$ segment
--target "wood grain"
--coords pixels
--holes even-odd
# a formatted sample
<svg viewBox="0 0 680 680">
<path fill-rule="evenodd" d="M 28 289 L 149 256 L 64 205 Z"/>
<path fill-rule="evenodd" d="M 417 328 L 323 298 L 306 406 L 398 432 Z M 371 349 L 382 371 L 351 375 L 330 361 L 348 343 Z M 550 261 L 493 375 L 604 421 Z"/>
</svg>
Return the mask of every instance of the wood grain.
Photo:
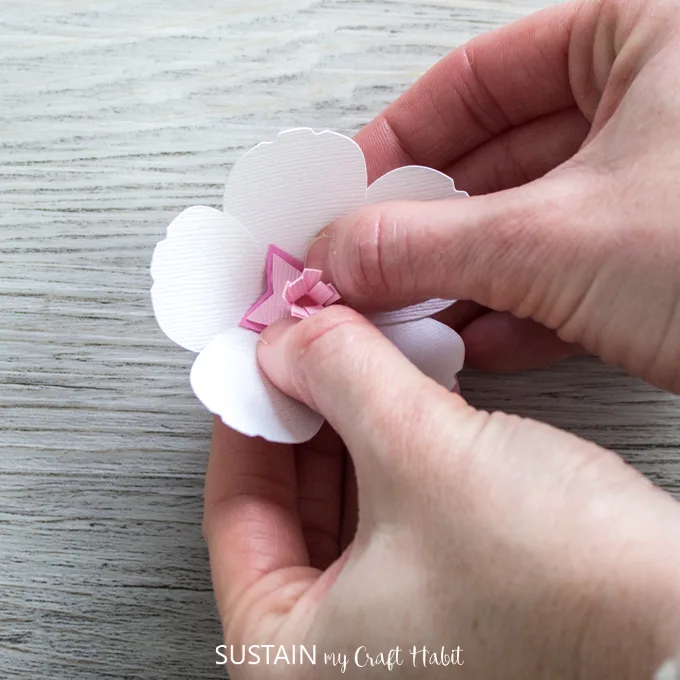
<svg viewBox="0 0 680 680">
<path fill-rule="evenodd" d="M 170 344 L 158 330 L 150 309 L 148 264 L 153 247 L 173 215 L 192 203 L 218 206 L 229 165 L 247 148 L 281 129 L 302 125 L 352 132 L 368 121 L 441 56 L 473 35 L 512 20 L 551 2 L 509 0 L 166 0 L 3 0 L 0 15 L 0 446 L 0 677 L 78 680 L 106 678 L 221 678 L 213 648 L 221 641 L 200 527 L 202 487 L 211 420 L 189 392 L 188 372 L 193 356 Z M 463 383 L 474 404 L 522 413 L 546 420 L 617 450 L 667 489 L 680 494 L 679 401 L 588 360 L 578 360 L 548 372 L 505 377 L 468 374 Z"/>
</svg>

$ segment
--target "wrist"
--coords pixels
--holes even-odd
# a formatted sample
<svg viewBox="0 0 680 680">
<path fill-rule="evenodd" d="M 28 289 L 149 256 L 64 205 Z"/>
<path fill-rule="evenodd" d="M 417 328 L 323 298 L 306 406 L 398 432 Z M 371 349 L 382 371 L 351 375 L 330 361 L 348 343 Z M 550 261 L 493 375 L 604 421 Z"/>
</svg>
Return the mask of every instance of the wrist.
<svg viewBox="0 0 680 680">
<path fill-rule="evenodd" d="M 618 677 L 633 680 L 652 678 L 665 661 L 675 657 L 680 649 L 680 506 L 671 507 L 672 521 L 665 526 L 657 524 L 643 537 L 627 545 L 610 565 L 602 580 L 595 614 L 585 617 L 580 654 L 584 678 Z"/>
</svg>

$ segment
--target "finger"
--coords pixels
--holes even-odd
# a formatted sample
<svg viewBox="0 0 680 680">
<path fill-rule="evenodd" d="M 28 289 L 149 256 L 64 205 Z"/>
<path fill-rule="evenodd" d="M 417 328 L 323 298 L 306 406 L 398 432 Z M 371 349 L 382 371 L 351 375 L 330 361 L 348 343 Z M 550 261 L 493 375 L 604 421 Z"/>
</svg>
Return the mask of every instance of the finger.
<svg viewBox="0 0 680 680">
<path fill-rule="evenodd" d="M 457 188 L 462 189 L 473 195 L 487 194 L 520 186 L 543 176 L 575 155 L 587 137 L 591 125 L 577 108 L 572 108 L 552 114 L 547 115 L 504 133 L 490 140 L 447 168 L 445 172 L 455 180 Z"/>
<path fill-rule="evenodd" d="M 342 515 L 342 522 L 340 540 L 340 548 L 343 552 L 350 544 L 354 540 L 357 528 L 358 520 L 358 498 L 356 472 L 351 458 L 347 454 L 346 459 L 344 482 L 344 495 Z"/>
<path fill-rule="evenodd" d="M 470 300 L 497 311 L 510 311 L 520 318 L 529 317 L 553 329 L 558 329 L 581 304 L 607 245 L 607 232 L 598 226 L 597 208 L 601 202 L 601 180 L 587 175 L 586 170 L 571 170 L 553 174 L 523 187 L 481 197 L 447 201 L 388 203 L 369 206 L 330 225 L 324 232 L 326 237 L 315 241 L 307 255 L 307 266 L 321 269 L 336 286 L 349 305 L 365 311 L 398 308 L 432 298 Z"/>
<path fill-rule="evenodd" d="M 500 373 L 547 368 L 570 357 L 585 354 L 584 350 L 578 346 L 564 342 L 551 330 L 530 320 L 521 320 L 507 313 L 490 312 L 479 317 L 460 331 L 466 346 L 466 365 L 479 370 Z"/>
<path fill-rule="evenodd" d="M 237 604 L 247 590 L 272 573 L 288 567 L 307 566 L 309 561 L 298 516 L 295 462 L 292 447 L 271 444 L 261 439 L 248 438 L 226 427 L 219 418 L 215 418 L 214 430 L 205 488 L 204 532 L 208 546 L 216 601 L 225 628 L 231 620 Z"/>
<path fill-rule="evenodd" d="M 268 327 L 262 334 L 262 341 L 258 346 L 258 357 L 263 370 L 280 389 L 323 414 L 345 442 L 353 457 L 361 492 L 362 482 L 373 486 L 385 478 L 382 472 L 402 466 L 412 451 L 423 446 L 422 441 L 432 429 L 439 408 L 445 409 L 447 422 L 455 418 L 455 405 L 464 406 L 462 399 L 449 393 L 422 373 L 366 319 L 348 307 L 334 306 L 299 323 L 289 320 Z M 387 488 L 382 491 L 388 495 L 392 492 Z"/>
<path fill-rule="evenodd" d="M 454 330 L 459 333 L 476 319 L 490 311 L 486 308 L 473 302 L 462 300 L 435 315 L 435 319 L 447 325 Z"/>
<path fill-rule="evenodd" d="M 569 78 L 569 47 L 572 29 L 579 3 L 570 3 L 547 9 L 508 26 L 479 37 L 451 53 L 428 72 L 388 109 L 356 136 L 366 155 L 371 181 L 393 168 L 414 163 L 442 169 L 452 164 L 488 140 L 509 129 L 534 119 L 575 105 Z"/>
<path fill-rule="evenodd" d="M 298 509 L 304 538 L 309 556 L 310 566 L 320 570 L 326 570 L 340 555 L 340 548 L 346 450 L 341 438 L 326 424 L 311 442 L 297 446 L 296 457 L 298 488 Z"/>
<path fill-rule="evenodd" d="M 471 302 L 461 301 L 436 315 L 436 319 L 454 329 L 462 336 L 466 346 L 466 365 L 477 370 L 502 373 L 547 368 L 567 358 L 586 354 L 581 347 L 562 341 L 555 332 L 530 320 L 520 320 L 510 314 L 491 312 L 486 308 Z"/>
</svg>

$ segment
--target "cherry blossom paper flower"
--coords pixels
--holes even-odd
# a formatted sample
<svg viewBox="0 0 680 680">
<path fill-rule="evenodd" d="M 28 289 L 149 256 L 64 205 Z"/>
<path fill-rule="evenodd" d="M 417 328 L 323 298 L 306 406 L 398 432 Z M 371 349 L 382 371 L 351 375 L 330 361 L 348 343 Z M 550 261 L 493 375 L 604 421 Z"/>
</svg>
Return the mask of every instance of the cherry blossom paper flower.
<svg viewBox="0 0 680 680">
<path fill-rule="evenodd" d="M 406 166 L 386 174 L 368 187 L 364 154 L 353 140 L 328 130 L 317 134 L 308 128 L 282 132 L 274 141 L 259 144 L 234 165 L 225 187 L 224 211 L 197 205 L 182 212 L 168 227 L 166 238 L 156 246 L 151 266 L 153 308 L 161 329 L 176 343 L 198 354 L 191 371 L 190 382 L 199 400 L 229 426 L 247 435 L 282 443 L 300 443 L 311 439 L 322 425 L 323 417 L 277 390 L 260 370 L 256 357 L 258 333 L 270 320 L 292 312 L 300 317 L 336 300 L 333 289 L 314 288 L 320 281 L 317 274 L 301 267 L 307 246 L 321 229 L 338 218 L 368 204 L 392 200 L 432 200 L 465 197 L 448 176 L 426 167 Z M 462 339 L 448 327 L 428 317 L 451 305 L 454 301 L 436 300 L 370 317 L 375 324 L 422 371 L 451 390 L 465 358 Z M 279 265 L 277 291 L 272 288 L 272 257 L 277 254 L 293 268 L 288 273 Z"/>
</svg>

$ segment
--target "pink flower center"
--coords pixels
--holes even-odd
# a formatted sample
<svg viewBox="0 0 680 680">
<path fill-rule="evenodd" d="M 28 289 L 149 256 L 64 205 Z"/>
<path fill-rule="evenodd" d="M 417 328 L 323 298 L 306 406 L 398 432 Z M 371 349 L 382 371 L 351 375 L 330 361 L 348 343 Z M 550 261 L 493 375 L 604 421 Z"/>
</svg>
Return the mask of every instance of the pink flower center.
<svg viewBox="0 0 680 680">
<path fill-rule="evenodd" d="M 321 281 L 322 274 L 320 270 L 304 268 L 303 264 L 276 246 L 270 245 L 267 255 L 267 291 L 246 313 L 239 323 L 239 326 L 259 332 L 272 323 L 291 316 L 299 318 L 304 318 L 318 312 L 339 300 L 340 296 L 332 284 L 327 284 Z"/>
<path fill-rule="evenodd" d="M 304 268 L 300 276 L 293 281 L 289 281 L 284 285 L 283 298 L 290 306 L 291 315 L 298 318 L 304 318 L 320 311 L 325 307 L 339 300 L 340 296 L 332 284 L 327 284 L 321 281 L 322 270 Z"/>
</svg>

